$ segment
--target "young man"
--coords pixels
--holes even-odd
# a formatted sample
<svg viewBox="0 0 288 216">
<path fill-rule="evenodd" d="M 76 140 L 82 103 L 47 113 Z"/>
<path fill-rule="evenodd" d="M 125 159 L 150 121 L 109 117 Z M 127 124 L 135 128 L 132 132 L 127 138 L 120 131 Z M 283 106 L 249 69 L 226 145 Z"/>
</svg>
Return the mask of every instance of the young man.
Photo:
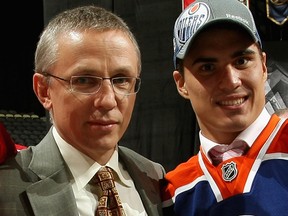
<svg viewBox="0 0 288 216">
<path fill-rule="evenodd" d="M 34 147 L 30 147 L 26 150 L 21 150 L 17 155 L 0 166 L 0 216 L 26 215 L 51 216 L 75 215 L 79 216 L 98 215 L 99 205 L 107 214 L 132 216 L 139 215 L 162 215 L 159 180 L 164 176 L 164 170 L 162 166 L 147 159 L 133 151 L 118 145 L 129 124 L 140 83 L 141 60 L 139 48 L 133 35 L 122 19 L 104 9 L 94 6 L 84 6 L 62 12 L 51 20 L 41 35 L 35 54 L 35 73 L 33 77 L 33 85 L 35 93 L 41 103 L 49 112 L 53 126 L 40 143 Z M 102 167 L 115 177 L 115 188 L 108 192 L 101 192 L 102 186 L 109 186 L 113 183 L 96 185 L 98 177 L 101 181 L 109 173 L 93 178 Z M 119 207 L 111 209 L 106 209 L 104 199 L 113 194 Z"/>
<path fill-rule="evenodd" d="M 200 150 L 198 154 L 180 165 L 166 175 L 167 186 L 164 190 L 164 202 L 165 210 L 164 215 L 190 216 L 195 215 L 213 215 L 217 216 L 246 215 L 287 215 L 288 191 L 288 121 L 280 118 L 276 115 L 270 116 L 264 107 L 265 103 L 265 93 L 264 86 L 267 76 L 266 55 L 261 49 L 261 42 L 252 16 L 248 8 L 237 0 L 198 0 L 193 3 L 182 12 L 176 21 L 174 31 L 174 61 L 176 69 L 173 75 L 179 94 L 186 99 L 190 100 L 198 121 L 200 129 Z"/>
</svg>

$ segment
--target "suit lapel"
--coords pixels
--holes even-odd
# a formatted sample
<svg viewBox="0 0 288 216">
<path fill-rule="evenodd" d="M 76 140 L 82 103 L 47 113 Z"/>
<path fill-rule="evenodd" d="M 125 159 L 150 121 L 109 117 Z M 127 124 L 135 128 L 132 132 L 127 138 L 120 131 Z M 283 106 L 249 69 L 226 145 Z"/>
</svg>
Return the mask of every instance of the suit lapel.
<svg viewBox="0 0 288 216">
<path fill-rule="evenodd" d="M 78 215 L 78 212 L 74 195 L 72 189 L 71 185 L 69 183 L 69 178 L 70 172 L 63 159 L 61 155 L 54 139 L 51 130 L 49 132 L 41 142 L 34 149 L 35 154 L 31 155 L 33 159 L 28 166 L 29 173 L 28 175 L 32 178 L 30 179 L 35 179 L 35 174 L 38 176 L 32 185 L 29 186 L 26 191 L 29 200 L 35 215 L 38 216 L 48 216 Z"/>
<path fill-rule="evenodd" d="M 76 203 L 72 201 L 75 200 L 73 192 L 66 175 L 65 172 L 59 172 L 50 177 L 44 179 L 29 186 L 26 191 L 32 207 L 33 211 L 36 216 L 59 216 L 68 215 L 74 216 L 78 215 Z"/>
<path fill-rule="evenodd" d="M 158 180 L 156 180 L 148 176 L 147 175 L 148 170 L 154 170 L 154 167 L 149 168 L 148 164 L 143 164 L 143 161 L 139 160 L 139 158 L 129 150 L 120 146 L 119 147 L 119 158 L 122 162 L 125 167 L 128 171 L 133 181 L 140 196 L 146 211 L 148 215 L 159 215 L 161 211 L 162 206 L 161 205 L 161 201 L 159 197 L 159 184 Z"/>
</svg>

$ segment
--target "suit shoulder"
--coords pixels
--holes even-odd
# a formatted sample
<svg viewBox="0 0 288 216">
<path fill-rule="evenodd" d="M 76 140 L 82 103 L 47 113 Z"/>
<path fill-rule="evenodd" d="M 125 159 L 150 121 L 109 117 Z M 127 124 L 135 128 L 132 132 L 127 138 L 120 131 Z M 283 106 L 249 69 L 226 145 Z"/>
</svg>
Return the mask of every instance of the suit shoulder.
<svg viewBox="0 0 288 216">
<path fill-rule="evenodd" d="M 120 159 L 124 161 L 125 164 L 129 164 L 130 167 L 132 164 L 139 169 L 149 173 L 156 171 L 158 173 L 157 175 L 161 178 L 162 178 L 165 172 L 164 167 L 159 163 L 153 161 L 136 152 L 133 150 L 123 146 L 119 146 L 119 155 Z"/>
<path fill-rule="evenodd" d="M 150 163 L 157 163 L 140 154 L 133 150 L 123 146 L 119 146 L 119 154 L 123 154 L 128 157 L 133 158 L 135 160 L 140 161 L 144 161 Z"/>
<path fill-rule="evenodd" d="M 29 148 L 21 150 L 14 156 L 8 158 L 0 167 L 0 181 L 5 179 L 11 179 L 12 183 L 18 179 L 23 179 L 27 177 L 28 168 L 33 156 L 32 149 L 30 146 Z"/>
</svg>

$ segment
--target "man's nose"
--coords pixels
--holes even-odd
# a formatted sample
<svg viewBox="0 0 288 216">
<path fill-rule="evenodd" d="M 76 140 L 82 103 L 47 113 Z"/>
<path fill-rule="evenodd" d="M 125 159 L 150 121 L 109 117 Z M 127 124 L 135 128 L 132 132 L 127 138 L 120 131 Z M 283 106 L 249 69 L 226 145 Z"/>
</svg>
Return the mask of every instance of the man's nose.
<svg viewBox="0 0 288 216">
<path fill-rule="evenodd" d="M 235 89 L 241 85 L 241 80 L 239 76 L 239 71 L 233 67 L 232 66 L 228 66 L 224 69 L 223 70 L 221 78 L 220 76 L 219 88 L 228 90 L 232 90 Z"/>
</svg>

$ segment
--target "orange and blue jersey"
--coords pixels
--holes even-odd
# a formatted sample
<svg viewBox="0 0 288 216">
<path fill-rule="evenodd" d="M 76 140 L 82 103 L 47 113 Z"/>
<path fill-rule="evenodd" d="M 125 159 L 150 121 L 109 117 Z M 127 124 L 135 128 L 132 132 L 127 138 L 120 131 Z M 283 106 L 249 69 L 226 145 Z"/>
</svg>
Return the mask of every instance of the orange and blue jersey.
<svg viewBox="0 0 288 216">
<path fill-rule="evenodd" d="M 224 161 L 217 166 L 212 165 L 201 148 L 198 154 L 189 159 L 188 161 L 177 166 L 175 170 L 168 172 L 166 176 L 167 184 L 164 189 L 163 194 L 163 199 L 164 215 L 190 216 L 197 215 L 214 216 L 255 215 L 284 216 L 288 214 L 288 120 L 280 119 L 276 115 L 272 115 L 270 121 L 255 141 L 247 153 L 243 156 L 237 157 Z"/>
</svg>

